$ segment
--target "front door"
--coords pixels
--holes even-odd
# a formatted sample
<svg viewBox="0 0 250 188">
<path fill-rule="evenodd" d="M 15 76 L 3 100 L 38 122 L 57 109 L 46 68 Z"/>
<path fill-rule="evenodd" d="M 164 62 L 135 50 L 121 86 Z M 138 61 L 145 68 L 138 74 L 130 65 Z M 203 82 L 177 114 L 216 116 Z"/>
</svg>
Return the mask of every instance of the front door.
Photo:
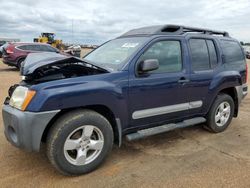
<svg viewBox="0 0 250 188">
<path fill-rule="evenodd" d="M 130 74 L 129 85 L 129 93 L 130 123 L 130 127 L 138 127 L 142 128 L 168 122 L 172 120 L 176 120 L 181 119 L 188 115 L 190 105 L 187 84 L 189 80 L 189 76 L 187 72 L 184 59 L 185 55 L 185 48 L 182 47 L 182 41 L 175 39 L 159 39 L 150 43 L 148 48 L 143 53 L 138 60 L 137 63 L 147 59 L 157 59 L 159 62 L 159 68 L 144 75 L 145 74 L 138 75 L 136 66 L 134 66 L 134 74 Z"/>
</svg>

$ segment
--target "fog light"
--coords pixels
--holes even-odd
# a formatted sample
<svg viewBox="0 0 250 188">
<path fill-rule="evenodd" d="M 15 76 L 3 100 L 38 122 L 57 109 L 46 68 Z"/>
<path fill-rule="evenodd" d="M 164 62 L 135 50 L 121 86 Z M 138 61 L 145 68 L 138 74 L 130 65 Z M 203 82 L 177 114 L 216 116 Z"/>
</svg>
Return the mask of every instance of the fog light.
<svg viewBox="0 0 250 188">
<path fill-rule="evenodd" d="M 8 127 L 8 133 L 11 140 L 13 142 L 17 144 L 18 142 L 18 140 L 16 132 L 13 127 L 9 126 Z"/>
</svg>

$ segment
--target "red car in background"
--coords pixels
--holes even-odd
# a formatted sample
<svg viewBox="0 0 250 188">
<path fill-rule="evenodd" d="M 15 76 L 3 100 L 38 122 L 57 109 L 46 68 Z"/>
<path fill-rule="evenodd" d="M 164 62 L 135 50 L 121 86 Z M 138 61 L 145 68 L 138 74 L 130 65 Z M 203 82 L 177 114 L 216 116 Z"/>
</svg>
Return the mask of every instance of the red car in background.
<svg viewBox="0 0 250 188">
<path fill-rule="evenodd" d="M 46 52 L 52 52 L 59 53 L 61 52 L 57 49 L 48 44 L 38 43 L 9 43 L 9 44 L 5 46 L 2 50 L 3 55 L 2 53 L 3 63 L 4 63 L 10 66 L 14 66 L 20 69 L 22 63 L 25 59 L 29 53 Z"/>
</svg>

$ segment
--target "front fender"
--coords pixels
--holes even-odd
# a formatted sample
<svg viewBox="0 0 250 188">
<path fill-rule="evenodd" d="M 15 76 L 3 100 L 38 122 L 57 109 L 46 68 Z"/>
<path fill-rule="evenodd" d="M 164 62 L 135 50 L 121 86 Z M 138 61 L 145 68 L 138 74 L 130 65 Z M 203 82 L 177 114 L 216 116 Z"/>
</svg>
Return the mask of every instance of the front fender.
<svg viewBox="0 0 250 188">
<path fill-rule="evenodd" d="M 62 80 L 44 84 L 38 88 L 38 86 L 33 88 L 33 89 L 37 90 L 37 94 L 32 100 L 27 109 L 27 111 L 37 112 L 55 110 L 60 110 L 72 108 L 75 108 L 93 105 L 102 105 L 107 107 L 112 111 L 116 118 L 120 118 L 122 120 L 126 120 L 128 111 L 127 95 L 128 89 L 127 90 L 128 84 L 127 74 L 124 73 L 119 76 L 112 75 L 112 81 L 110 81 L 110 76 L 106 76 L 105 78 L 93 80 L 84 80 L 79 78 L 77 79 L 69 79 L 64 82 Z"/>
</svg>

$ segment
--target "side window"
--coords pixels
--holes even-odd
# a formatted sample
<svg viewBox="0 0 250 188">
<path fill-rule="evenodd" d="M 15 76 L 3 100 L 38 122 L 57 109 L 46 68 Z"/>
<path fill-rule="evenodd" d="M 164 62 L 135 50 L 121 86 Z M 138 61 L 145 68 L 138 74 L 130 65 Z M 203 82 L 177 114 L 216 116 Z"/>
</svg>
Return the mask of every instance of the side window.
<svg viewBox="0 0 250 188">
<path fill-rule="evenodd" d="M 33 46 L 34 45 L 27 45 L 25 46 L 26 50 L 30 51 L 34 51 Z"/>
<path fill-rule="evenodd" d="M 45 45 L 40 45 L 40 51 L 48 52 L 49 50 L 47 46 Z"/>
<path fill-rule="evenodd" d="M 156 71 L 151 71 L 151 73 L 161 73 L 178 72 L 182 70 L 182 62 L 181 49 L 181 45 L 179 41 L 172 41 L 168 40 L 170 41 L 163 41 L 157 42 L 150 47 L 140 58 L 139 60 L 140 62 L 147 59 L 157 59 L 159 62 L 159 69 L 155 70 Z"/>
<path fill-rule="evenodd" d="M 40 45 L 29 45 L 28 48 L 29 50 L 34 51 L 40 51 Z"/>
<path fill-rule="evenodd" d="M 221 42 L 223 54 L 225 55 L 225 59 L 226 63 L 236 62 L 240 62 L 244 61 L 245 58 L 241 48 L 239 44 L 238 43 L 234 41 L 230 41 L 222 40 Z"/>
<path fill-rule="evenodd" d="M 25 45 L 21 46 L 19 46 L 16 48 L 23 50 L 27 50 L 27 46 Z"/>
<path fill-rule="evenodd" d="M 209 57 L 208 50 L 206 43 L 207 42 L 203 39 L 190 39 L 189 42 L 191 51 L 192 65 L 192 69 L 195 71 L 206 70 L 210 69 Z"/>
<path fill-rule="evenodd" d="M 209 53 L 209 55 L 211 67 L 212 68 L 216 67 L 218 62 L 216 50 L 214 43 L 212 40 L 206 40 Z"/>
<path fill-rule="evenodd" d="M 50 46 L 47 46 L 47 51 L 52 52 L 56 52 L 58 51 L 54 48 Z"/>
</svg>

